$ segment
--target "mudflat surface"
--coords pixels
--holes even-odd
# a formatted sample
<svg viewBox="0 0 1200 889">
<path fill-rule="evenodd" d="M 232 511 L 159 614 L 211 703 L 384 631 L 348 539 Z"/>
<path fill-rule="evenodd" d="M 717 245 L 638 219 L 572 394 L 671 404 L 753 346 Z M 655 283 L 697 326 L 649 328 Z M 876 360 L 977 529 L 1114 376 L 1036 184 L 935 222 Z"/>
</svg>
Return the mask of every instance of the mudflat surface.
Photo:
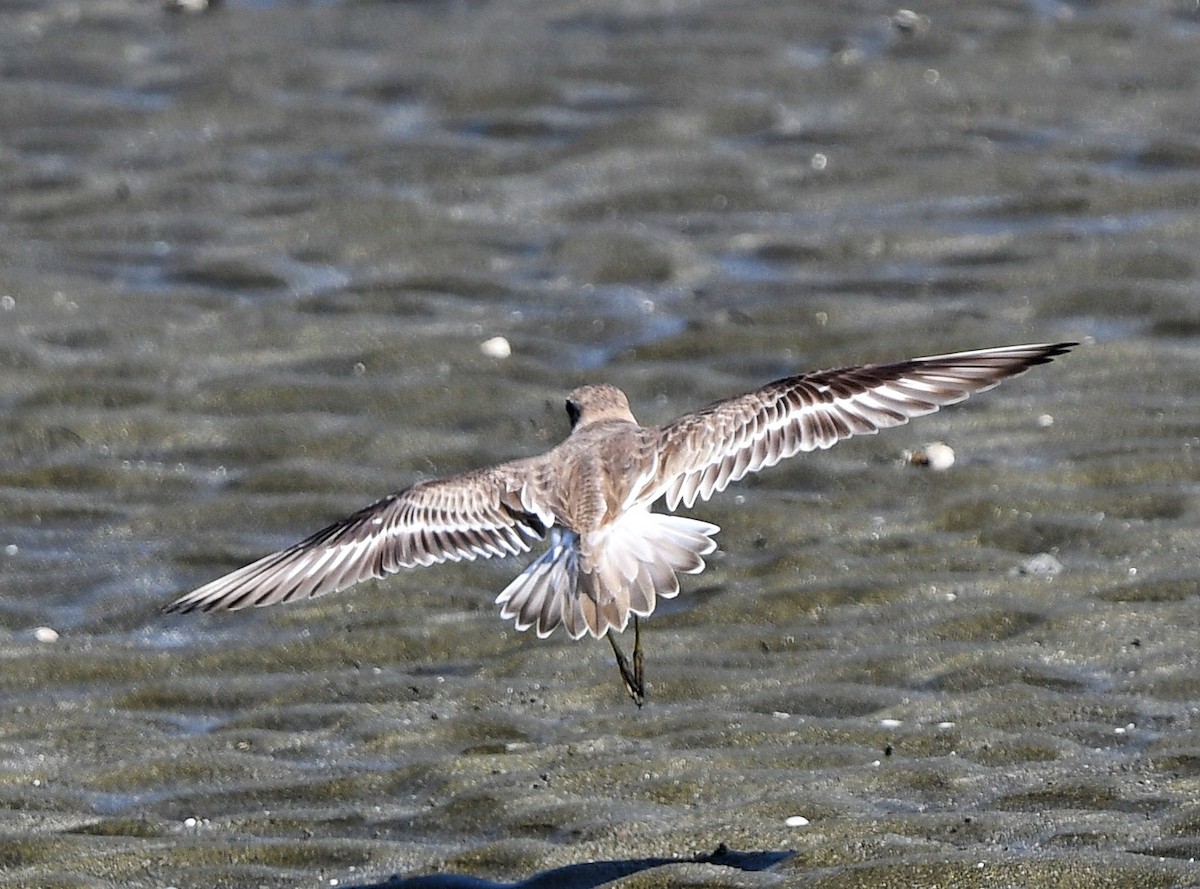
<svg viewBox="0 0 1200 889">
<path fill-rule="evenodd" d="M 286 887 L 379 884 L 395 873 L 515 881 L 571 865 L 680 859 L 639 871 L 571 870 L 571 885 L 822 887 L 1178 887 L 1200 883 L 1199 598 L 1200 296 L 1200 16 L 1182 3 L 942 3 L 905 13 L 878 4 L 541 2 L 238 2 L 203 15 L 171 15 L 143 0 L 43 0 L 0 8 L 0 754 L 0 887 Z M 1083 341 L 1077 352 L 933 418 L 776 467 L 693 510 L 723 528 L 709 568 L 644 624 L 651 701 L 639 712 L 624 696 L 607 645 L 519 634 L 491 602 L 523 564 L 515 560 L 415 570 L 307 605 L 212 616 L 161 616 L 170 598 L 417 480 L 544 450 L 567 432 L 562 397 L 584 381 L 619 384 L 648 424 L 797 370 L 1059 338 Z M 958 454 L 945 473 L 904 465 L 902 453 L 940 439 Z M 768 868 L 692 859 L 723 844 Z M 495 335 L 512 344 L 507 359 L 480 350 Z"/>
</svg>

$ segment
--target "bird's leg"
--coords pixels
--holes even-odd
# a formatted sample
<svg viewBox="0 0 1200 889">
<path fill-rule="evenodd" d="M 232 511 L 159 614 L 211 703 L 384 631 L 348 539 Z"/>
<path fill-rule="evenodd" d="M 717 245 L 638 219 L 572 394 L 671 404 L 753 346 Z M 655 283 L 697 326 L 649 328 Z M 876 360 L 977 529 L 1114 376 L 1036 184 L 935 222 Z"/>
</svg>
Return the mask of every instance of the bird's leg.
<svg viewBox="0 0 1200 889">
<path fill-rule="evenodd" d="M 641 663 L 640 644 L 635 647 L 634 665 L 631 669 L 629 661 L 619 646 L 611 628 L 605 635 L 612 648 L 624 684 L 628 694 L 639 708 L 644 704 L 645 692 L 641 669 Z"/>
<path fill-rule="evenodd" d="M 635 686 L 639 693 L 639 697 L 644 699 L 645 683 L 644 685 L 643 654 L 640 633 L 640 622 L 636 613 L 633 617 L 635 640 L 632 663 Z M 641 705 L 640 699 L 637 704 Z"/>
</svg>

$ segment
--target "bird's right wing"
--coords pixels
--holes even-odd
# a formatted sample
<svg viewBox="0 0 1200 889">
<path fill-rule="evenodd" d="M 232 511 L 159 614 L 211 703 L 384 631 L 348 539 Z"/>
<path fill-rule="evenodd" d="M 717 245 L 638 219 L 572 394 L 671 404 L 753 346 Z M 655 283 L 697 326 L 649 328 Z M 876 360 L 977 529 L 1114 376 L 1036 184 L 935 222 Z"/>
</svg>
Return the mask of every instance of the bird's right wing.
<svg viewBox="0 0 1200 889">
<path fill-rule="evenodd" d="M 919 358 L 906 361 L 827 370 L 780 379 L 750 393 L 725 400 L 680 417 L 660 429 L 658 474 L 650 490 L 665 496 L 668 509 L 707 498 L 748 473 L 768 467 L 799 452 L 827 448 L 848 437 L 898 425 L 964 399 L 1067 352 L 1075 343 L 1010 346 Z"/>
<path fill-rule="evenodd" d="M 230 610 L 320 596 L 336 592 L 365 579 L 382 577 L 405 567 L 484 557 L 515 555 L 529 550 L 531 541 L 541 539 L 556 519 L 545 501 L 543 458 L 534 457 L 444 479 L 425 482 L 392 494 L 288 548 L 268 556 L 205 585 L 169 604 L 167 612 Z"/>
</svg>

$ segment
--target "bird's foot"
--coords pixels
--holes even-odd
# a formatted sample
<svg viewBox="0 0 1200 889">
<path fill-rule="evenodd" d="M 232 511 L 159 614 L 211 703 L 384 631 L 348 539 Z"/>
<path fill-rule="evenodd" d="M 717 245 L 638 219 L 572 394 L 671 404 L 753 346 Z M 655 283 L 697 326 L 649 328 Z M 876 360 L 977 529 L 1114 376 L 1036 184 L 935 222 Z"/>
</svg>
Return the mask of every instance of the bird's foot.
<svg viewBox="0 0 1200 889">
<path fill-rule="evenodd" d="M 639 708 L 643 706 L 645 699 L 645 687 L 642 667 L 643 661 L 640 645 L 640 634 L 635 634 L 635 644 L 634 657 L 632 667 L 629 660 L 619 646 L 613 633 L 610 629 L 606 635 L 611 645 L 624 686 L 630 697 Z"/>
</svg>

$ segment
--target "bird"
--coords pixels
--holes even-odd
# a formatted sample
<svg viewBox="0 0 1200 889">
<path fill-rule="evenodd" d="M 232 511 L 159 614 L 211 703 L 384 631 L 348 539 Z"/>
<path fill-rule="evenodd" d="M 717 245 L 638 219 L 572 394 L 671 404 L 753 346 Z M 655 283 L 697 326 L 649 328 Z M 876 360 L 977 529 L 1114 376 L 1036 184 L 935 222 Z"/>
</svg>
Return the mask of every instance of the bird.
<svg viewBox="0 0 1200 889">
<path fill-rule="evenodd" d="M 609 384 L 582 385 L 565 399 L 571 432 L 548 452 L 442 478 L 422 481 L 388 495 L 296 543 L 182 595 L 165 608 L 169 612 L 231 610 L 311 599 L 411 567 L 528 553 L 540 540 L 549 544 L 495 599 L 502 618 L 545 639 L 560 627 L 572 639 L 607 637 L 628 695 L 641 708 L 646 691 L 639 619 L 651 616 L 658 602 L 680 593 L 679 574 L 699 574 L 716 546 L 717 525 L 674 512 L 706 500 L 739 479 L 800 453 L 826 449 L 844 439 L 899 425 L 963 400 L 1068 352 L 1077 342 L 1006 346 L 825 370 L 784 377 L 752 391 L 718 401 L 658 426 L 642 426 L 636 421 L 625 393 Z M 632 664 L 616 641 L 632 620 L 635 640 Z"/>
</svg>

